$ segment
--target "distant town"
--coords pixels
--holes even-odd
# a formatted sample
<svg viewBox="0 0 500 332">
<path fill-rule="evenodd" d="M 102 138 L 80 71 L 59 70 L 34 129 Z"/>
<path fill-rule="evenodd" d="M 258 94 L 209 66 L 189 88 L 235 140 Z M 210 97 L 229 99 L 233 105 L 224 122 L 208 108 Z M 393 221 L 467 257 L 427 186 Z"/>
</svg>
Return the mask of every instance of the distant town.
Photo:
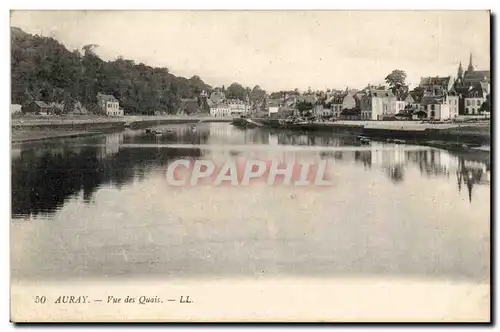
<svg viewBox="0 0 500 332">
<path fill-rule="evenodd" d="M 417 87 L 410 91 L 406 79 L 406 72 L 401 69 L 395 69 L 384 78 L 385 84 L 360 87 L 344 87 L 340 89 L 282 91 L 268 93 L 257 85 L 252 89 L 235 82 L 227 87 L 211 87 L 196 76 L 189 79 L 174 76 L 165 68 L 154 68 L 119 57 L 116 61 L 103 61 L 95 53 L 96 45 L 86 45 L 79 51 L 71 52 L 53 38 L 30 35 L 18 28 L 11 28 L 12 40 L 12 95 L 11 112 L 13 116 L 33 115 L 48 116 L 82 115 L 91 116 L 122 117 L 128 115 L 176 115 L 181 116 L 202 114 L 216 118 L 248 117 L 285 119 L 293 118 L 311 121 L 360 120 L 382 121 L 387 120 L 413 120 L 446 121 L 489 118 L 491 110 L 490 99 L 491 74 L 489 69 L 476 69 L 472 52 L 465 70 L 459 58 L 456 76 L 432 76 L 422 77 Z"/>
<path fill-rule="evenodd" d="M 387 85 L 377 86 L 368 85 L 361 89 L 351 89 L 347 87 L 343 90 L 329 89 L 325 91 L 309 91 L 302 93 L 296 91 L 284 92 L 267 97 L 260 102 L 252 105 L 249 101 L 249 97 L 245 100 L 226 99 L 224 90 L 217 88 L 209 95 L 210 114 L 216 117 L 250 115 L 280 118 L 295 117 L 312 117 L 319 120 L 337 119 L 352 120 L 395 120 L 399 119 L 412 120 L 452 120 L 464 116 L 482 118 L 488 118 L 491 110 L 490 101 L 490 70 L 475 70 L 473 63 L 473 57 L 471 53 L 468 68 L 464 71 L 460 62 L 455 79 L 451 76 L 442 77 L 436 76 L 422 77 L 419 86 L 409 92 L 405 83 L 406 73 L 401 70 L 395 70 L 385 78 Z M 205 91 L 201 97 L 207 98 Z"/>
</svg>

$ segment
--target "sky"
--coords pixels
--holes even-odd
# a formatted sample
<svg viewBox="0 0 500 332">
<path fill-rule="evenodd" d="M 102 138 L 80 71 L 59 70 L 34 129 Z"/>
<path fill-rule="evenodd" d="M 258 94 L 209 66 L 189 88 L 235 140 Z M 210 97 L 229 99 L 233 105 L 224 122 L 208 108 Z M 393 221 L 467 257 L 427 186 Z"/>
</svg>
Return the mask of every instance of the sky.
<svg viewBox="0 0 500 332">
<path fill-rule="evenodd" d="M 268 91 L 295 89 L 362 88 L 369 84 L 383 83 L 384 77 L 394 69 L 401 69 L 406 72 L 411 86 L 416 86 L 422 76 L 455 76 L 460 60 L 466 70 L 469 60 L 469 54 L 473 52 L 473 63 L 476 69 L 489 69 L 490 57 L 490 19 L 488 11 L 11 11 L 11 24 L 29 33 L 52 37 L 63 43 L 68 49 L 73 50 L 88 44 L 98 44 L 96 52 L 103 60 L 114 60 L 119 56 L 152 66 L 167 67 L 173 74 L 186 77 L 197 75 L 212 86 L 230 85 L 233 81 L 251 87 L 259 85 Z"/>
</svg>

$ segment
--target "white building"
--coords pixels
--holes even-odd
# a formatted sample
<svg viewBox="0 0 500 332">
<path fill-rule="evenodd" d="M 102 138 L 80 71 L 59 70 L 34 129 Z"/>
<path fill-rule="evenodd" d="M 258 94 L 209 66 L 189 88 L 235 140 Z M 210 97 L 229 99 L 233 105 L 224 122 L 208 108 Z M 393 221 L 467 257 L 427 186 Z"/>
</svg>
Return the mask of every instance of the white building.
<svg viewBox="0 0 500 332">
<path fill-rule="evenodd" d="M 273 114 L 278 114 L 279 112 L 279 106 L 269 106 L 268 114 L 270 118 Z"/>
<path fill-rule="evenodd" d="M 386 117 L 392 117 L 399 113 L 403 113 L 407 104 L 405 100 L 400 100 L 389 90 L 369 86 L 369 87 L 363 90 L 363 94 L 359 98 L 361 117 L 362 119 L 371 120 L 382 120 Z"/>
<path fill-rule="evenodd" d="M 464 103 L 465 115 L 474 115 L 479 114 L 479 111 L 483 103 L 487 100 L 487 96 L 490 92 L 490 84 L 487 82 L 475 82 L 470 85 L 468 90 L 464 97 Z"/>
<path fill-rule="evenodd" d="M 371 96 L 371 120 L 382 120 L 386 117 L 396 116 L 395 115 L 404 111 L 406 105 L 405 101 L 398 100 L 396 96 L 384 94 L 384 95 Z"/>
<path fill-rule="evenodd" d="M 226 117 L 230 115 L 230 109 L 228 105 L 224 103 L 221 103 L 210 107 L 210 115 L 214 117 Z"/>
<path fill-rule="evenodd" d="M 102 112 L 108 116 L 121 116 L 125 115 L 123 109 L 120 109 L 118 100 L 113 96 L 111 95 L 107 95 L 99 93 L 97 95 L 98 104 L 102 111 Z"/>
<path fill-rule="evenodd" d="M 235 99 L 229 99 L 222 102 L 217 103 L 213 103 L 210 108 L 210 115 L 216 117 L 240 116 L 248 114 L 250 110 L 250 105 L 243 101 Z"/>
<path fill-rule="evenodd" d="M 451 119 L 458 117 L 459 113 L 459 96 L 455 94 L 453 92 L 449 94 L 448 94 L 445 99 L 445 104 L 448 105 Z"/>
<path fill-rule="evenodd" d="M 230 110 L 230 115 L 235 116 L 246 115 L 249 111 L 250 108 L 248 103 L 245 102 L 237 99 L 230 99 L 226 102 Z"/>
<path fill-rule="evenodd" d="M 423 97 L 421 103 L 421 111 L 426 112 L 425 118 L 429 119 L 438 120 L 446 120 L 452 118 L 449 105 L 446 104 L 444 99 L 440 98 L 430 97 Z"/>
<path fill-rule="evenodd" d="M 22 113 L 22 105 L 16 104 L 11 104 L 10 106 L 10 110 L 11 114 L 18 114 Z"/>
<path fill-rule="evenodd" d="M 356 106 L 356 101 L 354 97 L 349 93 L 346 93 L 332 97 L 329 101 L 331 105 L 330 110 L 331 108 L 331 114 L 336 118 L 340 117 L 342 111 L 346 109 L 349 110 L 354 109 Z"/>
</svg>

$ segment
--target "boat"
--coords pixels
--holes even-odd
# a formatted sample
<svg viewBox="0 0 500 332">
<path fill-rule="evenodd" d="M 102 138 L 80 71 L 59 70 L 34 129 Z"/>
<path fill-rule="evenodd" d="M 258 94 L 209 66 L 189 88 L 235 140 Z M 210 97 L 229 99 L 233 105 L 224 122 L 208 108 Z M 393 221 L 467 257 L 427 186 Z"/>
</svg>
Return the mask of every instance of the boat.
<svg viewBox="0 0 500 332">
<path fill-rule="evenodd" d="M 148 134 L 152 133 L 152 130 L 148 128 L 148 129 L 145 130 L 145 133 Z"/>
<path fill-rule="evenodd" d="M 162 131 L 161 131 L 158 129 L 157 129 L 153 131 L 153 134 L 157 136 L 161 136 L 163 135 Z"/>
<path fill-rule="evenodd" d="M 397 144 L 405 144 L 406 142 L 406 141 L 399 139 L 394 139 L 394 143 Z"/>
</svg>

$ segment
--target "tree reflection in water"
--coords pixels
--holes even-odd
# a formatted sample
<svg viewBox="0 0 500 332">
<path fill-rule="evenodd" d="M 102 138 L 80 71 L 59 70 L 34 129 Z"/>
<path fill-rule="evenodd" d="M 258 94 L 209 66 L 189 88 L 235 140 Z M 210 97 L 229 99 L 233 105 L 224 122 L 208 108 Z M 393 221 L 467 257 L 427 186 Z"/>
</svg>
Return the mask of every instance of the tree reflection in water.
<svg viewBox="0 0 500 332">
<path fill-rule="evenodd" d="M 22 152 L 20 156 L 12 161 L 12 216 L 25 216 L 31 214 L 54 214 L 64 203 L 68 199 L 82 194 L 85 202 L 90 202 L 93 194 L 102 184 L 109 184 L 119 188 L 135 179 L 141 180 L 155 168 L 164 167 L 169 163 L 180 157 L 187 158 L 199 158 L 202 154 L 201 150 L 196 148 L 164 148 L 160 149 L 142 148 L 132 148 L 122 149 L 110 155 L 105 153 L 106 147 L 94 146 L 86 146 L 76 149 L 69 146 L 63 148 L 38 150 L 34 149 L 28 149 Z"/>
<path fill-rule="evenodd" d="M 159 137 L 145 135 L 143 131 L 127 131 L 92 140 L 93 144 L 81 145 L 70 144 L 32 145 L 28 144 L 12 147 L 12 216 L 26 216 L 32 214 L 53 214 L 69 199 L 81 195 L 85 202 L 91 201 L 93 195 L 100 186 L 106 184 L 119 188 L 135 179 L 142 181 L 150 172 L 161 167 L 166 168 L 167 164 L 178 158 L 200 158 L 203 152 L 197 148 L 121 148 L 121 144 L 161 143 L 208 144 L 212 143 L 249 144 L 268 144 L 271 136 L 275 138 L 274 144 L 327 146 L 332 147 L 350 147 L 357 146 L 356 138 L 352 136 L 317 133 L 298 133 L 283 131 L 274 131 L 254 130 L 242 131 L 224 124 L 215 124 L 208 126 L 200 126 L 195 133 L 187 126 L 179 126 L 167 135 Z M 367 169 L 376 168 L 384 170 L 390 180 L 394 183 L 402 183 L 405 179 L 405 166 L 416 165 L 423 176 L 449 176 L 450 170 L 456 174 L 459 192 L 465 185 L 469 193 L 469 200 L 472 201 L 473 186 L 477 184 L 489 183 L 489 163 L 482 160 L 474 161 L 474 155 L 456 156 L 446 151 L 433 149 L 411 150 L 406 151 L 404 146 L 371 142 L 370 146 L 350 151 L 332 151 L 319 153 L 322 158 L 329 158 L 341 163 L 360 163 Z M 230 156 L 241 154 L 236 150 L 230 150 Z"/>
</svg>

